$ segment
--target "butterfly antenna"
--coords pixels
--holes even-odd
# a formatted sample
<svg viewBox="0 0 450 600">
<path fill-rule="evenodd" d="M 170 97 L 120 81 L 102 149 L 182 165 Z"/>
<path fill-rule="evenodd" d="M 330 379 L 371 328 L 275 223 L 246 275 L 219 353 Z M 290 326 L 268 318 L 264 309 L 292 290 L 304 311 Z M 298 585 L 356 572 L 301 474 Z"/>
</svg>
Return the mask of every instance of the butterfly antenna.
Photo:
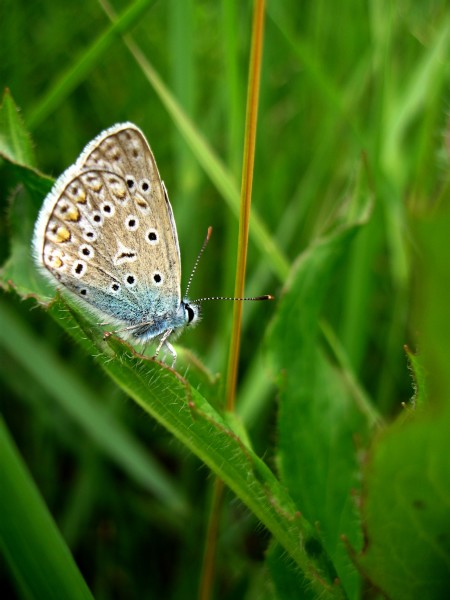
<svg viewBox="0 0 450 600">
<path fill-rule="evenodd" d="M 240 301 L 254 301 L 275 300 L 274 296 L 270 295 L 261 295 L 263 296 L 238 298 L 236 297 L 224 297 L 220 296 L 216 297 L 206 297 L 194 300 L 197 303 L 212 300 L 217 300 Z"/>
<path fill-rule="evenodd" d="M 204 241 L 200 251 L 197 257 L 190 275 L 187 286 L 185 294 L 187 297 L 192 281 L 192 280 L 197 268 L 201 257 L 208 243 L 212 233 L 212 228 L 210 225 L 208 228 L 207 234 Z"/>
<path fill-rule="evenodd" d="M 275 296 L 269 295 L 261 295 L 263 296 L 251 297 L 246 297 L 242 298 L 230 297 L 219 296 L 213 297 L 206 297 L 194 300 L 197 303 L 212 300 L 244 301 L 256 301 L 273 300 Z M 195 261 L 194 266 L 190 275 L 187 286 L 185 297 L 188 294 L 192 280 L 198 266 L 201 257 L 208 243 L 212 233 L 212 228 L 210 225 L 208 228 L 207 234 L 200 251 Z"/>
</svg>

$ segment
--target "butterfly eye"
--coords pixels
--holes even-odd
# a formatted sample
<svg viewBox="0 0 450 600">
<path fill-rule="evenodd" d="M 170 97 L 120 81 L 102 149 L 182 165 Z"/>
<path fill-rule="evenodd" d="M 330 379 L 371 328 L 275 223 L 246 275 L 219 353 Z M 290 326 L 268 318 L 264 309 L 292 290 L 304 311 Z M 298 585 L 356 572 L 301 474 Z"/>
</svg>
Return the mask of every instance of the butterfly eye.
<svg viewBox="0 0 450 600">
<path fill-rule="evenodd" d="M 190 305 L 186 303 L 184 306 L 185 310 L 185 314 L 187 326 L 188 325 L 196 322 L 198 318 L 198 309 L 196 306 L 195 309 Z"/>
</svg>

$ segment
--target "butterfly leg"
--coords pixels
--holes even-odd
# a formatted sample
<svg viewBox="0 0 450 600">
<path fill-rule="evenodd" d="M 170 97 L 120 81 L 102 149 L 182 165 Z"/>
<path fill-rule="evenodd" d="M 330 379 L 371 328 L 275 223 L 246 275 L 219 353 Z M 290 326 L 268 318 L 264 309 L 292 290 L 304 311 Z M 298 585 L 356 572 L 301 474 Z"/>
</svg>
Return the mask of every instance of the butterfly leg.
<svg viewBox="0 0 450 600">
<path fill-rule="evenodd" d="M 170 336 L 173 331 L 173 329 L 168 329 L 163 335 L 156 349 L 154 356 L 156 359 L 162 347 L 165 346 L 173 357 L 172 368 L 174 367 L 176 361 L 177 355 L 176 351 L 173 347 L 168 341 L 169 336 Z"/>
<path fill-rule="evenodd" d="M 174 368 L 175 366 L 176 361 L 177 357 L 177 354 L 173 346 L 167 341 L 166 340 L 165 345 L 166 347 L 172 356 L 172 363 L 171 367 Z"/>
</svg>

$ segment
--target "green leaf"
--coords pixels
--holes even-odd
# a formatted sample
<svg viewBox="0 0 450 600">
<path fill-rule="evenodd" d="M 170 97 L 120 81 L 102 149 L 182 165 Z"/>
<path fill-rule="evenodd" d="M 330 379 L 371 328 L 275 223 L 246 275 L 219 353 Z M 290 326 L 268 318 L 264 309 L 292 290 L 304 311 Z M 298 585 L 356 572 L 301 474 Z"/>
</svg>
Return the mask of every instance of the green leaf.
<svg viewBox="0 0 450 600">
<path fill-rule="evenodd" d="M 35 161 L 33 149 L 30 137 L 24 126 L 18 110 L 12 98 L 10 91 L 6 88 L 0 108 L 0 156 L 9 160 L 17 164 L 26 165 L 31 167 L 35 165 Z"/>
<path fill-rule="evenodd" d="M 271 328 L 268 346 L 272 363 L 278 382 L 280 399 L 279 416 L 279 463 L 282 478 L 303 514 L 312 522 L 317 524 L 322 542 L 333 562 L 349 598 L 358 598 L 358 578 L 341 539 L 344 534 L 356 547 L 362 543 L 355 494 L 358 487 L 358 446 L 364 443 L 373 420 L 371 413 L 360 402 L 360 398 L 354 394 L 354 386 L 350 386 L 345 372 L 338 369 L 325 352 L 321 338 L 320 321 L 324 300 L 330 293 L 330 281 L 335 280 L 341 263 L 362 223 L 366 221 L 367 198 L 360 198 L 357 216 L 351 224 L 343 226 L 310 246 L 297 261 L 279 304 L 278 311 Z"/>
<path fill-rule="evenodd" d="M 33 264 L 30 244 L 35 220 L 37 216 L 38 208 L 51 188 L 53 180 L 41 173 L 33 167 L 34 161 L 30 138 L 24 126 L 10 93 L 6 91 L 0 111 L 0 154 L 5 160 L 2 169 L 3 186 L 6 191 L 15 190 L 11 195 L 8 210 L 10 237 L 10 246 L 9 259 L 2 267 L 0 274 L 0 281 L 6 289 L 13 281 L 21 295 L 25 296 L 32 293 L 40 284 L 36 277 L 36 270 Z"/>
<path fill-rule="evenodd" d="M 448 266 L 448 232 L 450 228 L 450 203 L 447 198 L 445 209 L 420 227 L 422 264 L 419 274 L 420 285 L 415 310 L 419 314 L 422 361 L 429 376 L 426 397 L 421 391 L 422 367 L 414 369 L 418 383 L 417 410 L 409 410 L 380 436 L 373 444 L 365 470 L 363 513 L 365 524 L 365 551 L 356 559 L 359 567 L 372 583 L 389 597 L 401 600 L 416 598 L 438 599 L 447 597 L 450 583 L 450 521 L 449 517 L 450 493 L 450 372 L 448 368 L 450 321 L 448 317 L 448 290 L 450 286 L 450 272 Z"/>
<path fill-rule="evenodd" d="M 50 293 L 50 288 L 42 278 L 38 276 L 36 266 L 33 261 L 31 243 L 33 229 L 37 214 L 37 207 L 51 187 L 51 180 L 25 168 L 6 165 L 4 170 L 19 171 L 23 184 L 16 189 L 11 199 L 9 210 L 10 248 L 9 257 L 0 270 L 0 282 L 6 288 L 13 286 L 19 294 L 25 297 L 39 293 L 48 297 Z"/>
<path fill-rule="evenodd" d="M 2 475 L 2 512 L 0 520 L 0 542 L 3 554 L 18 583 L 24 597 L 45 600 L 84 600 L 93 598 L 71 555 L 69 550 L 46 507 L 19 454 L 2 420 L 0 420 L 0 471 Z"/>
<path fill-rule="evenodd" d="M 429 600 L 445 598 L 450 585 L 450 522 L 449 518 L 450 470 L 448 434 L 450 427 L 450 412 L 437 411 L 430 414 L 420 413 L 416 418 L 405 423 L 403 419 L 389 428 L 375 444 L 367 461 L 363 511 L 366 530 L 365 552 L 356 560 L 360 568 L 375 586 L 384 592 L 388 597 L 403 600 L 414 598 L 425 598 Z"/>
<path fill-rule="evenodd" d="M 50 311 L 53 317 L 92 354 L 114 381 L 150 415 L 156 419 L 212 469 L 229 486 L 266 526 L 297 563 L 310 585 L 326 598 L 342 598 L 341 590 L 333 585 L 335 574 L 320 546 L 315 530 L 297 510 L 292 500 L 268 468 L 240 438 L 230 425 L 185 378 L 163 364 L 138 354 L 127 344 L 112 336 L 104 340 L 98 326 L 67 302 L 61 299 L 51 304 Z"/>
<path fill-rule="evenodd" d="M 113 414 L 109 413 L 96 396 L 93 390 L 77 377 L 78 373 L 75 365 L 66 364 L 40 339 L 26 328 L 8 307 L 4 301 L 0 301 L 0 327 L 3 333 L 0 343 L 1 347 L 14 357 L 21 366 L 29 372 L 42 387 L 62 408 L 80 428 L 84 435 L 89 437 L 105 454 L 144 489 L 148 490 L 168 506 L 173 512 L 182 515 L 187 513 L 187 501 L 174 478 L 164 471 L 139 442 Z M 57 311 L 67 326 L 71 326 L 69 321 L 60 311 L 66 309 L 56 302 L 51 309 L 53 313 Z"/>
<path fill-rule="evenodd" d="M 333 568 L 322 548 L 314 528 L 297 510 L 292 500 L 267 466 L 244 442 L 230 424 L 232 420 L 220 415 L 203 396 L 180 374 L 159 362 L 136 353 L 130 346 L 114 336 L 110 336 L 105 340 L 86 317 L 62 301 L 52 306 L 52 311 L 58 319 L 64 319 L 68 331 L 96 349 L 96 359 L 115 382 L 146 412 L 157 420 L 218 475 L 254 513 L 275 537 L 297 564 L 310 587 L 325 598 L 343 598 L 342 590 L 333 584 L 336 576 Z"/>
<path fill-rule="evenodd" d="M 423 406 L 428 401 L 428 386 L 425 365 L 424 366 L 423 356 L 415 354 L 407 347 L 404 348 L 408 359 L 413 383 L 414 394 L 411 400 L 411 408 Z"/>
<path fill-rule="evenodd" d="M 266 555 L 268 565 L 276 592 L 276 598 L 280 600 L 286 600 L 300 598 L 303 600 L 315 600 L 317 597 L 314 592 L 310 587 L 307 580 L 303 577 L 301 572 L 289 556 L 287 556 L 280 545 L 276 543 L 272 543 Z"/>
</svg>

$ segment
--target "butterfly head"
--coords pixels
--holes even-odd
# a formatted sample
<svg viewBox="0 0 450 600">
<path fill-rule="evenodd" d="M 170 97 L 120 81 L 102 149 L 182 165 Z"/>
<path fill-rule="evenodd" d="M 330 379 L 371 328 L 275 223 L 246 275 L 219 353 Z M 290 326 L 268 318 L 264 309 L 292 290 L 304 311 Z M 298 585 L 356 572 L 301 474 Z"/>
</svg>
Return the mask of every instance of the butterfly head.
<svg viewBox="0 0 450 600">
<path fill-rule="evenodd" d="M 198 304 L 189 301 L 186 299 L 182 301 L 181 307 L 183 311 L 184 317 L 184 322 L 186 326 L 190 326 L 194 325 L 198 323 L 200 319 L 200 308 Z"/>
</svg>

